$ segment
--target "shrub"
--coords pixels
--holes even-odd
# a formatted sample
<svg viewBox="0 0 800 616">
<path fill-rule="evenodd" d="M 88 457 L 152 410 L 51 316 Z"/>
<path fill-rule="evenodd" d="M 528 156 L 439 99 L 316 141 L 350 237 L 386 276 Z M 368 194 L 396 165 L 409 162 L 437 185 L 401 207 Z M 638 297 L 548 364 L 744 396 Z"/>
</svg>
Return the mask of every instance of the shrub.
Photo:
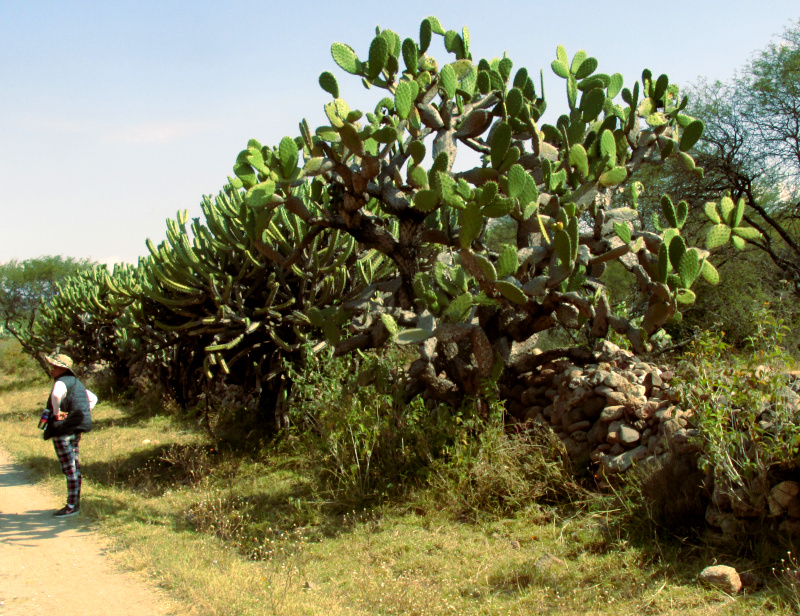
<svg viewBox="0 0 800 616">
<path fill-rule="evenodd" d="M 406 404 L 403 397 L 405 355 L 396 348 L 380 354 L 360 354 L 358 360 L 332 357 L 330 351 L 317 354 L 306 347 L 303 372 L 299 373 L 296 366 L 287 366 L 287 371 L 293 380 L 292 396 L 288 403 L 288 417 L 292 428 L 306 444 L 314 463 L 319 469 L 319 488 L 326 497 L 339 504 L 351 506 L 381 496 L 407 482 L 426 478 L 429 461 L 439 455 L 454 437 L 457 425 L 449 409 L 441 405 L 429 411 L 420 397 Z"/>
<path fill-rule="evenodd" d="M 754 317 L 757 331 L 748 340 L 747 352 L 739 356 L 731 354 L 731 347 L 721 339 L 724 333 L 704 332 L 688 353 L 679 370 L 684 376 L 677 381 L 683 405 L 694 410 L 697 429 L 696 441 L 701 451 L 700 467 L 713 475 L 716 493 L 731 499 L 735 511 L 755 508 L 763 519 L 769 512 L 767 502 L 770 488 L 777 473 L 796 473 L 800 431 L 798 419 L 797 396 L 789 386 L 787 370 L 792 360 L 781 346 L 788 329 L 765 305 Z"/>
</svg>

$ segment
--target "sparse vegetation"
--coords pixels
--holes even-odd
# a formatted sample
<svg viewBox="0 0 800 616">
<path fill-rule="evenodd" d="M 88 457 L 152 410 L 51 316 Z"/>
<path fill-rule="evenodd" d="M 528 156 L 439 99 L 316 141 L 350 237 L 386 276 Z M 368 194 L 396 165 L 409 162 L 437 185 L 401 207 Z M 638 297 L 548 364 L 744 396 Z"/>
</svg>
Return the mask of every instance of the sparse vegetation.
<svg viewBox="0 0 800 616">
<path fill-rule="evenodd" d="M 115 539 L 117 560 L 143 572 L 201 614 L 240 616 L 250 614 L 524 614 L 545 609 L 554 614 L 697 614 L 764 615 L 797 611 L 795 567 L 790 559 L 782 563 L 707 542 L 691 531 L 658 533 L 642 504 L 642 492 L 633 482 L 604 495 L 571 482 L 560 443 L 546 433 L 510 434 L 490 418 L 461 416 L 476 431 L 481 420 L 480 438 L 458 440 L 440 426 L 442 448 L 433 460 L 399 458 L 382 435 L 371 456 L 372 469 L 425 468 L 425 473 L 399 473 L 404 489 L 390 489 L 381 481 L 365 484 L 351 480 L 330 482 L 343 461 L 321 453 L 321 438 L 337 444 L 341 431 L 318 432 L 308 441 L 298 417 L 321 412 L 353 390 L 359 372 L 349 372 L 347 359 L 321 365 L 313 387 L 326 394 L 313 405 L 300 397 L 291 409 L 292 423 L 280 445 L 240 451 L 208 441 L 208 434 L 192 420 L 158 414 L 150 407 L 103 401 L 96 410 L 97 426 L 82 447 L 85 482 L 82 508 L 85 516 Z M 55 490 L 62 488 L 57 462 L 33 426 L 47 386 L 17 385 L 0 393 L 0 438 L 15 457 Z M 694 577 L 714 557 L 734 564 L 742 571 L 751 571 L 761 583 L 734 599 L 697 585 Z M 362 387 L 361 396 L 376 396 L 375 384 Z"/>
</svg>

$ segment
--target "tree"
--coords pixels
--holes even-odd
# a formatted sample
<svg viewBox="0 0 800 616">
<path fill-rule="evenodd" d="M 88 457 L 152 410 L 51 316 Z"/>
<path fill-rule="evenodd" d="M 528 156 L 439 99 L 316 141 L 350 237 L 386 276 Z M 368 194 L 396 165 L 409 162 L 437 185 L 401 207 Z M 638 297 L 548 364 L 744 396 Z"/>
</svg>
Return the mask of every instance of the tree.
<svg viewBox="0 0 800 616">
<path fill-rule="evenodd" d="M 732 240 L 738 249 L 748 244 L 764 252 L 793 286 L 796 295 L 800 295 L 800 25 L 794 22 L 779 39 L 760 52 L 728 83 L 702 81 L 691 89 L 693 103 L 687 111 L 704 122 L 705 128 L 694 159 L 706 170 L 703 178 L 680 172 L 668 174 L 665 188 L 675 196 L 699 205 L 729 189 L 734 202 L 743 197 L 747 206 L 743 217 L 759 234 L 749 231 L 741 235 L 733 234 Z"/>
<path fill-rule="evenodd" d="M 20 262 L 16 260 L 0 265 L 0 333 L 7 332 L 14 336 L 26 350 L 41 359 L 30 345 L 28 339 L 40 307 L 54 298 L 58 292 L 57 282 L 92 266 L 88 259 L 81 260 L 70 257 L 54 256 L 44 256 L 38 258 L 30 259 Z"/>
<path fill-rule="evenodd" d="M 717 279 L 705 251 L 688 247 L 680 232 L 688 215 L 686 204 L 661 203 L 670 228 L 662 237 L 629 224 L 638 214 L 628 207 L 610 208 L 610 194 L 642 166 L 672 158 L 700 176 L 689 151 L 702 133 L 702 123 L 683 114 L 687 102 L 664 74 L 657 78 L 647 69 L 632 89 L 624 88 L 622 75 L 597 73 L 598 61 L 580 49 L 571 59 L 560 45 L 550 68 L 564 81 L 570 111 L 553 124 L 539 123 L 547 103 L 525 67 L 512 76 L 513 61 L 507 57 L 472 62 L 468 31 L 445 30 L 433 16 L 421 23 L 419 39 L 401 39 L 394 31 L 380 29 L 362 58 L 348 44 L 334 43 L 330 52 L 341 70 L 361 78 L 365 86 L 387 92 L 371 113 L 352 109 L 340 98 L 337 79 L 327 70 L 319 76 L 319 85 L 333 97 L 324 108 L 330 124 L 313 131 L 302 121 L 299 137 L 285 137 L 276 148 L 251 140 L 233 167 L 257 221 L 256 236 L 266 257 L 276 253 L 268 224 L 283 209 L 299 215 L 313 234 L 337 230 L 391 259 L 396 268 L 357 297 L 344 297 L 336 308 L 357 320 L 350 328 L 353 335 L 338 342 L 337 354 L 377 345 L 392 335 L 396 342 L 420 344 L 420 358 L 408 370 L 417 390 L 451 404 L 478 393 L 487 377 L 522 372 L 557 356 L 589 358 L 586 349 L 565 349 L 515 361 L 511 347 L 555 326 L 587 331 L 590 338 L 604 338 L 611 329 L 627 337 L 639 353 L 646 349 L 646 338 L 678 313 L 678 303 L 692 303 L 691 285 L 700 275 Z M 616 259 L 634 274 L 649 303 L 640 324 L 611 313 L 605 290 L 598 277 L 608 261 Z M 482 154 L 481 166 L 458 172 L 453 167 L 459 147 Z M 434 33 L 443 36 L 445 49 L 456 57 L 441 64 L 427 53 Z M 497 226 L 513 229 L 501 242 L 492 241 Z"/>
</svg>

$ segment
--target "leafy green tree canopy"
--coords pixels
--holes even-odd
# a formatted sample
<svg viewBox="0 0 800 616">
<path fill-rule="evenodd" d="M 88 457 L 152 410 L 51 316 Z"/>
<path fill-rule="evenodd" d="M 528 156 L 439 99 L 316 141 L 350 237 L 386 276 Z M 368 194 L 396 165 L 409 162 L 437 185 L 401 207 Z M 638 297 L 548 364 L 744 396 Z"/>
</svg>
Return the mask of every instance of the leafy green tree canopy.
<svg viewBox="0 0 800 616">
<path fill-rule="evenodd" d="M 8 332 L 20 341 L 24 348 L 30 350 L 27 339 L 40 306 L 52 300 L 58 292 L 57 283 L 81 271 L 91 267 L 89 260 L 58 256 L 43 256 L 22 261 L 12 260 L 0 266 L 0 333 Z"/>
</svg>

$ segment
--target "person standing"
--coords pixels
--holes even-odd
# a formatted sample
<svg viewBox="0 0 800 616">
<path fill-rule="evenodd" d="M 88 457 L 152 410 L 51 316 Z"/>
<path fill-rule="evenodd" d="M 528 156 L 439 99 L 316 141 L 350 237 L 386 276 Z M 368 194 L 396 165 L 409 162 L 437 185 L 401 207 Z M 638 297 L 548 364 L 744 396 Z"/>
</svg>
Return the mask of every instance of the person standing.
<svg viewBox="0 0 800 616">
<path fill-rule="evenodd" d="M 81 475 L 79 460 L 79 445 L 82 434 L 92 429 L 91 412 L 98 398 L 77 379 L 72 370 L 74 361 L 65 354 L 52 354 L 46 358 L 54 384 L 47 402 L 47 408 L 50 412 L 44 434 L 45 441 L 52 438 L 55 451 L 67 483 L 67 502 L 65 506 L 54 513 L 53 517 L 67 517 L 77 514 L 80 509 Z"/>
</svg>

